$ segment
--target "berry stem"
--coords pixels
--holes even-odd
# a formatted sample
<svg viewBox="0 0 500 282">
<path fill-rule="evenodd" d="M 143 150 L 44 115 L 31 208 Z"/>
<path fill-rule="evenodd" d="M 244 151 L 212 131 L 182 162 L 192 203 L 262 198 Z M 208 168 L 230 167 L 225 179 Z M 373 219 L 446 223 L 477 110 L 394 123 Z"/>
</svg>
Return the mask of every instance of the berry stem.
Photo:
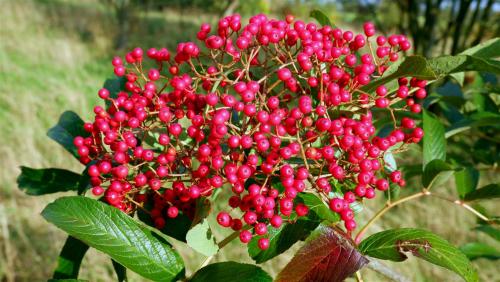
<svg viewBox="0 0 500 282">
<path fill-rule="evenodd" d="M 297 142 L 298 142 L 300 146 L 300 150 L 304 163 L 304 164 L 306 167 L 309 172 L 309 167 L 308 162 L 306 157 L 305 152 L 302 141 L 301 140 L 299 132 L 297 132 Z"/>
<path fill-rule="evenodd" d="M 355 274 L 356 281 L 358 282 L 362 282 L 364 281 L 362 277 L 360 272 L 358 270 Z"/>
<path fill-rule="evenodd" d="M 356 244 L 360 243 L 362 237 L 369 227 L 383 215 L 388 211 L 394 207 L 405 202 L 424 196 L 429 195 L 431 193 L 424 189 L 421 192 L 405 197 L 393 202 L 387 202 L 385 206 L 376 213 L 358 233 L 356 236 L 355 240 Z"/>
<path fill-rule="evenodd" d="M 478 211 L 465 202 L 460 200 L 456 199 L 449 198 L 443 195 L 432 193 L 433 194 L 429 194 L 429 195 L 439 199 L 441 199 L 457 205 L 462 207 L 474 214 L 481 219 L 485 221 L 489 221 L 489 218 Z"/>
<path fill-rule="evenodd" d="M 356 236 L 355 241 L 358 245 L 361 241 L 361 238 L 369 227 L 383 215 L 393 207 L 408 201 L 414 199 L 424 196 L 431 196 L 439 199 L 444 200 L 462 207 L 475 215 L 485 221 L 489 221 L 489 218 L 478 211 L 465 202 L 460 200 L 456 199 L 449 198 L 443 195 L 432 193 L 424 188 L 421 192 L 407 196 L 396 201 L 392 202 L 387 202 L 385 206 L 376 213 L 358 233 Z"/>
</svg>

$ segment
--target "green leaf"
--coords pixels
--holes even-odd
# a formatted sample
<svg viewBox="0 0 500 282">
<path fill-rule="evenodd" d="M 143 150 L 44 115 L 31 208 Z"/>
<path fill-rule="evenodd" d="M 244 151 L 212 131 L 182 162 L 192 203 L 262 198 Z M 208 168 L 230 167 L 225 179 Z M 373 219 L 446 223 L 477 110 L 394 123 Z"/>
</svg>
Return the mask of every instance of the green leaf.
<svg viewBox="0 0 500 282">
<path fill-rule="evenodd" d="M 400 166 L 400 169 L 405 177 L 405 179 L 409 179 L 413 177 L 422 175 L 423 174 L 422 165 L 420 164 L 406 164 L 408 165 L 404 165 Z"/>
<path fill-rule="evenodd" d="M 116 261 L 131 270 L 146 278 L 157 281 L 172 281 L 184 276 L 184 267 L 182 259 L 166 242 L 162 241 L 146 227 L 138 223 L 126 214 L 115 208 L 92 199 L 79 196 L 63 197 L 50 204 L 43 210 L 42 215 L 45 219 L 90 246 L 107 254 Z"/>
<path fill-rule="evenodd" d="M 477 242 L 472 242 L 474 243 L 468 243 L 460 247 L 460 249 L 468 258 L 472 260 L 480 258 L 484 258 L 492 260 L 495 260 L 500 259 L 500 252 L 491 246 L 490 246 L 486 244 Z"/>
<path fill-rule="evenodd" d="M 328 26 L 336 28 L 334 27 L 336 26 L 332 24 L 328 16 L 322 11 L 318 9 L 315 9 L 310 12 L 310 17 L 311 17 L 317 20 L 319 24 L 320 24 L 323 26 Z"/>
<path fill-rule="evenodd" d="M 78 195 L 83 195 L 90 187 L 91 189 L 90 177 L 88 173 L 88 170 L 91 165 L 95 163 L 93 160 L 92 162 L 88 163 L 84 171 L 82 172 L 80 180 L 77 187 L 77 191 Z"/>
<path fill-rule="evenodd" d="M 425 58 L 421 56 L 408 56 L 402 61 L 398 63 L 393 64 L 384 74 L 380 79 L 375 80 L 367 85 L 362 87 L 361 90 L 365 92 L 371 92 L 375 91 L 378 86 L 383 85 L 391 81 L 401 77 L 412 76 L 422 79 L 432 80 L 436 78 L 436 74 L 434 73 L 433 69 L 429 67 L 427 62 Z"/>
<path fill-rule="evenodd" d="M 384 169 L 389 173 L 394 171 L 397 170 L 397 164 L 393 154 L 391 151 L 386 151 L 384 155 Z"/>
<path fill-rule="evenodd" d="M 328 206 L 317 196 L 311 193 L 298 193 L 297 198 L 300 202 L 305 204 L 309 209 L 309 211 L 313 213 L 319 219 L 328 221 L 332 223 L 338 222 L 340 219 L 339 215 L 330 210 Z"/>
<path fill-rule="evenodd" d="M 165 227 L 159 231 L 163 232 L 162 233 L 183 242 L 186 242 L 186 235 L 192 225 L 191 219 L 184 213 L 180 212 L 176 218 L 172 218 L 168 217 L 165 218 Z M 137 213 L 139 220 L 150 226 L 154 227 L 154 223 L 150 215 L 142 210 L 138 210 Z M 152 207 L 152 200 L 146 202 L 145 208 L 149 211 Z"/>
<path fill-rule="evenodd" d="M 73 139 L 78 136 L 87 137 L 89 136 L 89 133 L 84 130 L 84 123 L 82 119 L 75 113 L 71 111 L 65 111 L 60 117 L 58 123 L 47 132 L 47 135 L 52 139 L 61 145 L 76 158 L 79 159 L 76 146 L 73 143 Z"/>
<path fill-rule="evenodd" d="M 120 282 L 127 281 L 127 277 L 126 268 L 114 260 L 112 260 L 112 264 L 114 269 L 117 276 L 117 281 Z"/>
<path fill-rule="evenodd" d="M 71 236 L 68 236 L 59 256 L 58 261 L 58 266 L 54 272 L 53 277 L 55 279 L 78 278 L 81 263 L 86 253 L 89 248 L 89 246 L 81 241 Z"/>
<path fill-rule="evenodd" d="M 193 226 L 199 223 L 209 215 L 211 211 L 211 203 L 209 199 L 204 197 L 200 197 L 202 198 L 197 199 L 196 206 L 195 214 L 191 224 L 191 226 Z"/>
<path fill-rule="evenodd" d="M 492 226 L 488 225 L 481 225 L 477 227 L 474 229 L 485 233 L 491 237 L 498 241 L 500 241 L 500 230 Z"/>
<path fill-rule="evenodd" d="M 268 232 L 267 237 L 270 241 L 270 245 L 268 249 L 262 251 L 258 246 L 258 241 L 259 237 L 255 236 L 248 244 L 248 252 L 252 259 L 257 263 L 261 263 L 277 256 L 287 250 L 298 241 L 306 238 L 310 233 L 313 230 L 319 225 L 319 221 L 314 221 L 300 218 L 294 224 L 284 223 L 281 227 L 277 229 L 271 226 L 268 227 Z"/>
<path fill-rule="evenodd" d="M 458 55 L 453 56 L 449 55 L 432 58 L 428 60 L 421 56 L 408 56 L 401 61 L 391 65 L 382 77 L 361 88 L 365 92 L 373 92 L 379 86 L 401 77 L 406 77 L 410 76 L 428 80 L 436 80 L 452 74 L 461 73 L 465 71 L 474 71 L 500 73 L 500 61 L 490 59 L 499 56 L 498 38 L 496 38 L 471 48 Z M 495 57 L 490 55 L 495 53 Z"/>
<path fill-rule="evenodd" d="M 116 98 L 118 97 L 118 93 L 125 90 L 126 77 L 122 76 L 124 77 L 118 77 L 110 78 L 106 80 L 102 88 L 106 88 L 109 92 L 110 94 L 110 98 Z M 110 106 L 110 101 L 106 99 L 106 106 Z"/>
<path fill-rule="evenodd" d="M 418 258 L 422 259 L 453 271 L 461 276 L 467 281 L 478 281 L 478 277 L 477 273 L 466 256 L 455 247 L 442 238 L 431 232 L 426 230 L 410 228 L 399 228 L 384 231 L 374 234 L 363 240 L 359 246 L 359 250 L 366 255 L 384 260 L 403 261 L 407 259 L 407 255 L 411 254 Z"/>
<path fill-rule="evenodd" d="M 236 281 L 241 282 L 271 282 L 272 280 L 271 276 L 259 267 L 255 265 L 234 262 L 228 261 L 230 262 L 221 262 L 208 265 L 197 271 L 190 281 L 193 282 L 203 282 L 207 281 L 216 282 L 232 282 Z"/>
<path fill-rule="evenodd" d="M 385 198 L 391 201 L 397 200 L 399 198 L 401 190 L 400 186 L 393 183 L 391 183 L 388 190 L 384 191 L 384 194 Z"/>
<path fill-rule="evenodd" d="M 477 187 L 479 179 L 479 171 L 473 167 L 469 166 L 461 169 L 454 174 L 455 178 L 455 182 L 456 188 L 460 198 L 462 198 L 468 193 L 474 191 Z"/>
<path fill-rule="evenodd" d="M 454 73 L 449 75 L 453 78 L 454 78 L 457 83 L 458 83 L 462 88 L 464 83 L 465 77 L 465 73 L 463 72 L 458 72 L 460 73 Z"/>
<path fill-rule="evenodd" d="M 476 71 L 483 72 L 500 73 L 500 62 L 495 60 L 482 58 L 474 56 L 466 55 L 456 55 L 454 56 L 448 55 L 438 57 L 434 58 L 428 60 L 428 66 L 433 70 L 437 77 L 435 78 L 440 78 L 450 74 L 455 73 L 467 71 Z"/>
<path fill-rule="evenodd" d="M 217 253 L 219 249 L 215 238 L 211 230 L 207 220 L 202 220 L 201 222 L 189 230 L 186 236 L 186 240 L 188 245 L 196 251 L 208 257 L 213 255 Z"/>
<path fill-rule="evenodd" d="M 349 204 L 350 209 L 354 212 L 355 215 L 359 214 L 364 208 L 364 205 L 359 201 L 354 201 L 353 203 Z"/>
<path fill-rule="evenodd" d="M 495 58 L 500 56 L 500 38 L 497 37 L 486 41 L 468 49 L 467 49 L 460 53 L 462 55 L 470 55 L 475 56 L 481 58 Z"/>
<path fill-rule="evenodd" d="M 480 112 L 472 114 L 465 118 L 454 123 L 446 129 L 445 137 L 448 138 L 456 134 L 469 130 L 473 128 L 485 126 L 498 126 L 500 123 L 500 115 L 495 113 L 487 112 Z"/>
<path fill-rule="evenodd" d="M 478 200 L 491 199 L 500 197 L 500 184 L 490 184 L 483 187 L 469 193 L 468 193 L 464 196 L 464 200 L 469 201 Z"/>
<path fill-rule="evenodd" d="M 423 109 L 423 128 L 424 132 L 423 143 L 423 165 L 424 171 L 427 164 L 433 160 L 437 159 L 440 160 L 446 160 L 446 141 L 444 133 L 445 133 L 444 127 L 442 123 L 436 116 L 429 112 Z"/>
<path fill-rule="evenodd" d="M 368 263 L 368 259 L 358 252 L 347 235 L 338 229 L 321 225 L 308 239 L 306 243 L 278 275 L 275 282 L 292 282 L 323 281 L 343 281 L 349 276 L 353 274 Z"/>
<path fill-rule="evenodd" d="M 85 177 L 79 174 L 67 170 L 54 168 L 42 169 L 37 169 L 21 166 L 21 174 L 17 177 L 17 183 L 19 188 L 29 195 L 42 195 L 46 194 L 76 190 Z"/>
<path fill-rule="evenodd" d="M 422 176 L 422 183 L 425 188 L 430 189 L 433 187 L 443 184 L 445 182 L 454 174 L 455 170 L 451 165 L 441 160 L 436 159 L 432 161 L 426 166 Z"/>
</svg>

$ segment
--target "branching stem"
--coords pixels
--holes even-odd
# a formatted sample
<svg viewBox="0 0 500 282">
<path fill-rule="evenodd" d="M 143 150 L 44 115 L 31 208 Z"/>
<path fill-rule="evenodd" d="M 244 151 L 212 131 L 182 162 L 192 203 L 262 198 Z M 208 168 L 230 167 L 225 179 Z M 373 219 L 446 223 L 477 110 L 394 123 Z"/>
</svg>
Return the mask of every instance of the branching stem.
<svg viewBox="0 0 500 282">
<path fill-rule="evenodd" d="M 366 232 L 369 227 L 387 212 L 394 207 L 405 202 L 424 196 L 432 196 L 439 199 L 444 200 L 462 207 L 475 215 L 485 221 L 489 221 L 488 217 L 484 215 L 475 209 L 465 202 L 460 200 L 454 199 L 432 192 L 431 192 L 424 188 L 419 192 L 400 199 L 396 201 L 392 202 L 386 202 L 385 206 L 376 213 L 361 229 L 355 237 L 355 241 L 358 245 L 360 243 L 363 236 Z"/>
</svg>

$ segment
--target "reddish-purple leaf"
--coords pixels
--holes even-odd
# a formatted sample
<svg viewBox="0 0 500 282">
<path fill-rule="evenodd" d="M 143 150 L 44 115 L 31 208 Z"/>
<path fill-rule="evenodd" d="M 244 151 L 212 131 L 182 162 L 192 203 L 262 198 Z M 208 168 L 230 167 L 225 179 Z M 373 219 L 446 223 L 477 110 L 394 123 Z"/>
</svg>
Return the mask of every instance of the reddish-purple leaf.
<svg viewBox="0 0 500 282">
<path fill-rule="evenodd" d="M 326 281 L 330 282 L 343 281 L 368 263 L 368 259 L 358 252 L 351 241 L 343 231 L 329 227 L 322 226 L 310 237 L 306 243 L 278 275 L 275 281 L 280 282 Z"/>
</svg>

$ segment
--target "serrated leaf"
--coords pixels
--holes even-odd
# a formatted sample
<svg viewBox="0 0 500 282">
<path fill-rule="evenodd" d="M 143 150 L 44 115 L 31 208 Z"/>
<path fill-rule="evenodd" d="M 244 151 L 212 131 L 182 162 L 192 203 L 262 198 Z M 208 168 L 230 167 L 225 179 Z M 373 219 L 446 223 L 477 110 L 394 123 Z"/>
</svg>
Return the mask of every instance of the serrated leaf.
<svg viewBox="0 0 500 282">
<path fill-rule="evenodd" d="M 122 265 L 144 277 L 156 281 L 173 281 L 184 276 L 184 265 L 181 257 L 165 242 L 160 241 L 148 228 L 142 226 L 120 210 L 92 199 L 78 196 L 60 198 L 47 206 L 42 212 L 42 216 L 48 221 L 90 246 L 105 253 Z"/>
<path fill-rule="evenodd" d="M 428 65 L 427 61 L 424 57 L 420 56 L 408 56 L 402 61 L 392 65 L 384 74 L 381 78 L 374 81 L 365 86 L 361 87 L 361 90 L 365 92 L 373 92 L 378 86 L 383 85 L 391 81 L 401 77 L 412 76 L 417 77 L 421 79 L 426 79 L 431 80 L 436 78 L 436 75 L 432 69 Z"/>
<path fill-rule="evenodd" d="M 21 166 L 21 174 L 18 176 L 17 181 L 18 187 L 28 195 L 41 195 L 59 192 L 78 190 L 78 187 L 84 179 L 82 175 L 63 169 L 52 168 L 42 169 L 37 169 Z"/>
<path fill-rule="evenodd" d="M 322 11 L 318 9 L 315 9 L 310 12 L 310 17 L 311 17 L 318 21 L 318 23 L 322 25 L 323 26 L 327 26 L 334 27 L 336 26 L 332 24 L 329 17 Z"/>
<path fill-rule="evenodd" d="M 468 258 L 472 260 L 480 258 L 484 258 L 492 260 L 495 260 L 500 259 L 500 253 L 498 250 L 491 246 L 483 243 L 478 242 L 474 242 L 472 243 L 468 243 L 464 245 L 461 246 L 460 249 Z"/>
<path fill-rule="evenodd" d="M 464 196 L 464 200 L 469 201 L 478 200 L 491 199 L 500 197 L 500 184 L 490 184 L 485 186 L 474 191 L 468 193 Z"/>
<path fill-rule="evenodd" d="M 258 236 L 254 237 L 248 244 L 248 252 L 252 259 L 257 263 L 261 263 L 277 256 L 287 250 L 298 241 L 306 238 L 310 233 L 313 230 L 319 225 L 319 221 L 314 221 L 306 219 L 299 219 L 294 223 L 284 223 L 281 227 L 277 229 L 271 226 L 268 227 L 268 232 L 266 236 L 270 241 L 269 248 L 265 250 L 261 250 L 258 246 Z"/>
<path fill-rule="evenodd" d="M 314 232 L 306 243 L 278 275 L 275 282 L 294 282 L 317 281 L 331 281 L 329 282 L 343 281 L 349 276 L 353 274 L 364 266 L 369 260 L 359 253 L 345 234 L 339 230 L 323 225 Z"/>
<path fill-rule="evenodd" d="M 483 58 L 475 56 L 465 55 L 446 55 L 433 58 L 428 60 L 428 66 L 433 70 L 437 77 L 435 78 L 440 78 L 450 74 L 455 73 L 467 71 L 475 71 L 496 73 L 500 73 L 500 62 L 490 59 Z"/>
<path fill-rule="evenodd" d="M 58 265 L 54 272 L 53 277 L 55 279 L 59 279 L 78 278 L 81 263 L 86 253 L 89 248 L 89 246 L 81 241 L 71 236 L 68 236 L 62 249 L 58 259 Z"/>
<path fill-rule="evenodd" d="M 127 281 L 127 276 L 126 269 L 125 267 L 114 260 L 112 260 L 112 264 L 116 275 L 117 275 L 117 280 L 118 282 L 122 282 Z"/>
<path fill-rule="evenodd" d="M 394 64 L 392 64 L 382 77 L 361 88 L 365 92 L 372 92 L 379 86 L 401 77 L 406 77 L 410 76 L 428 80 L 436 80 L 452 74 L 461 73 L 465 71 L 475 71 L 496 73 L 500 73 L 500 61 L 491 59 L 498 56 L 498 37 L 489 41 L 471 48 L 458 55 L 453 56 L 447 55 L 426 60 L 423 56 L 409 56 Z M 496 56 L 489 56 L 492 54 L 496 54 Z"/>
<path fill-rule="evenodd" d="M 186 236 L 186 240 L 188 245 L 197 252 L 206 256 L 211 256 L 217 253 L 219 249 L 215 238 L 211 230 L 207 220 L 202 220 L 202 221 L 189 230 Z"/>
<path fill-rule="evenodd" d="M 466 55 L 471 55 L 482 58 L 495 58 L 500 56 L 500 38 L 497 37 L 486 41 L 470 48 L 465 50 L 459 54 Z"/>
<path fill-rule="evenodd" d="M 190 281 L 193 282 L 203 282 L 207 281 L 218 282 L 232 282 L 236 281 L 241 282 L 271 282 L 272 280 L 271 276 L 259 267 L 255 265 L 234 262 L 228 261 L 230 262 L 221 262 L 208 265 L 197 271 Z"/>
<path fill-rule="evenodd" d="M 300 193 L 297 195 L 297 199 L 308 207 L 310 212 L 314 213 L 317 218 L 321 220 L 325 220 L 334 223 L 339 221 L 340 219 L 339 215 L 330 210 L 330 209 L 319 197 L 314 194 L 310 193 Z"/>
<path fill-rule="evenodd" d="M 84 130 L 84 123 L 82 119 L 75 113 L 71 111 L 65 111 L 60 117 L 58 123 L 47 132 L 47 135 L 62 146 L 76 158 L 79 159 L 76 146 L 73 143 L 73 139 L 78 136 L 87 137 L 89 136 L 89 133 Z"/>
<path fill-rule="evenodd" d="M 443 184 L 445 182 L 454 174 L 455 170 L 451 165 L 441 160 L 436 159 L 432 161 L 426 166 L 422 176 L 422 183 L 425 188 L 430 189 L 433 187 Z"/>
<path fill-rule="evenodd" d="M 384 260 L 403 261 L 407 259 L 407 255 L 411 255 L 448 269 L 453 271 L 461 276 L 467 281 L 478 281 L 478 277 L 477 273 L 467 258 L 461 251 L 439 236 L 429 231 L 420 229 L 408 228 L 398 228 L 384 231 L 374 234 L 363 240 L 359 246 L 359 250 L 366 255 Z"/>
<path fill-rule="evenodd" d="M 423 165 L 424 171 L 427 164 L 433 160 L 446 160 L 446 146 L 445 131 L 444 127 L 442 123 L 436 116 L 429 112 L 423 109 L 423 128 L 424 132 L 423 143 Z"/>
<path fill-rule="evenodd" d="M 454 177 L 455 175 L 455 184 L 459 197 L 462 198 L 468 193 L 474 191 L 477 187 L 479 180 L 479 171 L 474 168 L 469 166 L 470 167 L 465 167 L 460 170 L 455 172 Z"/>
</svg>

